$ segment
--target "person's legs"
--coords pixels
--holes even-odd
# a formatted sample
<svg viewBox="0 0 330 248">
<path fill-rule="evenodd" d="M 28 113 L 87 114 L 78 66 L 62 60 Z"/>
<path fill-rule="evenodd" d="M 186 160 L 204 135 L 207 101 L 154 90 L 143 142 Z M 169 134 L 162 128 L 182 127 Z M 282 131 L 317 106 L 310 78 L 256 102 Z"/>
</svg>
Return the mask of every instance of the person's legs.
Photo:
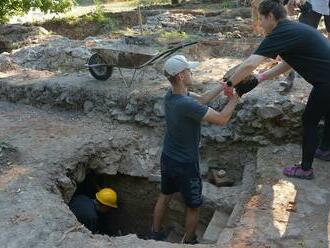
<svg viewBox="0 0 330 248">
<path fill-rule="evenodd" d="M 325 116 L 324 119 L 324 127 L 323 134 L 321 142 L 320 148 L 325 151 L 330 149 L 330 111 L 328 111 Z"/>
<path fill-rule="evenodd" d="M 316 151 L 315 153 L 315 157 L 325 161 L 330 161 L 330 111 L 328 111 L 325 116 L 324 119 L 324 126 L 323 133 L 320 146 L 319 147 Z"/>
<path fill-rule="evenodd" d="M 308 11 L 310 12 L 302 13 L 299 17 L 299 22 L 306 24 L 313 27 L 317 29 L 318 26 L 322 15 L 318 13 L 313 11 Z"/>
<path fill-rule="evenodd" d="M 160 240 L 166 237 L 160 233 L 162 220 L 166 211 L 168 205 L 174 193 L 179 191 L 179 184 L 177 181 L 177 168 L 176 161 L 172 159 L 164 154 L 162 154 L 161 159 L 161 193 L 157 201 L 154 209 L 153 224 L 151 230 L 150 239 Z"/>
<path fill-rule="evenodd" d="M 318 144 L 317 129 L 319 122 L 324 115 L 330 110 L 330 101 L 328 96 L 330 92 L 330 86 L 324 85 L 314 87 L 309 97 L 303 116 L 303 129 L 302 160 L 301 165 L 293 166 L 286 167 L 283 171 L 284 174 L 291 177 L 296 177 L 306 179 L 311 179 L 313 175 L 312 165 L 315 152 Z"/>
<path fill-rule="evenodd" d="M 196 239 L 196 235 L 195 235 L 199 219 L 199 208 L 191 208 L 187 207 L 186 214 L 186 219 L 185 226 L 186 234 L 185 232 L 184 242 L 188 243 L 189 242 L 194 242 Z"/>
<path fill-rule="evenodd" d="M 153 224 L 152 228 L 152 232 L 156 232 L 157 233 L 160 231 L 161 225 L 162 220 L 165 213 L 168 205 L 172 197 L 172 195 L 165 195 L 161 193 L 158 199 L 154 209 Z"/>
<path fill-rule="evenodd" d="M 186 220 L 186 231 L 184 239 L 184 243 L 196 243 L 197 241 L 195 233 L 198 224 L 199 216 L 199 210 L 198 208 L 202 205 L 203 201 L 202 194 L 202 182 L 199 169 L 199 165 L 196 161 L 196 163 L 187 164 L 185 167 L 181 176 L 181 180 L 180 191 L 187 207 Z"/>
<path fill-rule="evenodd" d="M 255 34 L 262 34 L 263 32 L 263 31 L 260 24 L 260 18 L 258 10 L 258 7 L 261 1 L 262 0 L 252 0 L 251 3 L 251 9 L 252 25 L 252 29 Z"/>
<path fill-rule="evenodd" d="M 322 96 L 322 89 L 319 87 L 314 87 L 311 93 L 303 115 L 303 145 L 302 168 L 306 171 L 311 169 L 315 152 L 317 148 L 318 143 L 317 130 L 318 125 L 322 117 L 326 112 L 326 106 L 324 106 L 324 100 Z"/>
</svg>

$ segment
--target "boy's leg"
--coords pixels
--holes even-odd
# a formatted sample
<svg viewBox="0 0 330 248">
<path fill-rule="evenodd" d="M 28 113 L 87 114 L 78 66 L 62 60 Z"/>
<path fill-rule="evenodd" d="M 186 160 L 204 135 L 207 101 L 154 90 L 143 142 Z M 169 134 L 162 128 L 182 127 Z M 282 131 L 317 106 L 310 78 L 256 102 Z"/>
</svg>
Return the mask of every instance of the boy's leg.
<svg viewBox="0 0 330 248">
<path fill-rule="evenodd" d="M 172 197 L 172 193 L 171 195 L 165 195 L 161 193 L 158 199 L 154 209 L 153 224 L 152 228 L 152 232 L 159 232 L 161 227 L 161 223 L 164 215 L 166 211 L 168 205 Z"/>
<path fill-rule="evenodd" d="M 185 235 L 184 242 L 188 242 L 195 241 L 196 239 L 196 235 L 195 235 L 199 219 L 199 208 L 191 208 L 187 207 L 185 228 L 186 232 Z"/>
<path fill-rule="evenodd" d="M 180 191 L 187 207 L 186 218 L 186 231 L 184 239 L 184 243 L 197 243 L 195 232 L 198 224 L 199 216 L 199 207 L 203 204 L 202 191 L 202 182 L 200 174 L 198 161 L 197 163 L 192 163 L 188 165 L 184 170 L 184 172 L 181 176 L 181 182 Z"/>
<path fill-rule="evenodd" d="M 161 193 L 157 201 L 154 209 L 153 224 L 151 230 L 151 238 L 153 239 L 160 240 L 162 235 L 160 233 L 162 220 L 166 211 L 168 204 L 172 198 L 173 194 L 179 191 L 178 183 L 175 181 L 176 176 L 176 168 L 175 164 L 176 162 L 164 154 L 162 154 L 160 163 L 161 167 Z"/>
</svg>

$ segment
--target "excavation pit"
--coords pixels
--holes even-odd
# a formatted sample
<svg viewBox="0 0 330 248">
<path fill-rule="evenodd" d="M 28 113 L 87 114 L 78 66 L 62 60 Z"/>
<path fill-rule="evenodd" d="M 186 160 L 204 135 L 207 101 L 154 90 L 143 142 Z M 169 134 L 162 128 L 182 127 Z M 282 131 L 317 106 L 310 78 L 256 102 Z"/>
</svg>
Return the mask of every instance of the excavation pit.
<svg viewBox="0 0 330 248">
<path fill-rule="evenodd" d="M 100 233 L 112 236 L 122 236 L 130 234 L 135 234 L 142 239 L 149 239 L 154 207 L 160 191 L 160 184 L 157 182 L 152 182 L 145 178 L 128 176 L 119 174 L 113 176 L 102 174 L 96 174 L 92 172 L 87 174 L 84 181 L 78 184 L 73 197 L 82 194 L 86 195 L 92 199 L 95 199 L 95 194 L 99 188 L 110 187 L 116 191 L 118 196 L 118 209 L 112 208 L 108 214 L 103 216 L 101 223 L 102 223 Z M 219 220 L 222 229 L 230 216 L 230 213 L 217 210 L 209 204 L 201 206 L 200 213 L 200 221 L 196 232 L 199 239 L 206 243 L 214 243 L 219 234 Z M 185 212 L 185 207 L 180 194 L 176 194 L 169 205 L 163 224 L 163 231 L 167 237 L 165 241 L 173 243 L 180 243 L 184 234 Z M 211 221 L 212 226 L 209 226 Z"/>
</svg>

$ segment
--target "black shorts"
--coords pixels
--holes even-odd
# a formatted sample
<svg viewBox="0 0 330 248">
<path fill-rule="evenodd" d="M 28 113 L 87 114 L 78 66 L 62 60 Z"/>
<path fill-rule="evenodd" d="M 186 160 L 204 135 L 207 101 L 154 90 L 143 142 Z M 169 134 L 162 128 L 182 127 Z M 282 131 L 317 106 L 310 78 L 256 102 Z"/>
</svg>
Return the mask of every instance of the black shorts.
<svg viewBox="0 0 330 248">
<path fill-rule="evenodd" d="M 304 23 L 313 27 L 316 28 L 318 27 L 322 14 L 320 14 L 312 10 L 305 13 L 302 13 L 299 17 L 299 22 Z M 324 20 L 327 32 L 330 33 L 330 16 L 328 15 L 324 15 Z"/>
<path fill-rule="evenodd" d="M 191 208 L 197 208 L 201 206 L 203 202 L 202 195 L 202 182 L 200 174 L 199 166 L 199 162 L 185 163 L 179 162 L 171 158 L 163 153 L 161 157 L 161 192 L 166 195 L 173 194 L 173 193 L 180 192 L 184 200 L 186 205 Z"/>
</svg>

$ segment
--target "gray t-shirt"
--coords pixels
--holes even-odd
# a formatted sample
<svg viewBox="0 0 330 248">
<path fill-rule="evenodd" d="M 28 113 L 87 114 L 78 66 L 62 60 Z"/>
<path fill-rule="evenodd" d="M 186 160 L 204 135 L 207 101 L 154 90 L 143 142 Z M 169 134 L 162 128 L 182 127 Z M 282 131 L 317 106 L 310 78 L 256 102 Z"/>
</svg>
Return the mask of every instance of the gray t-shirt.
<svg viewBox="0 0 330 248">
<path fill-rule="evenodd" d="M 172 94 L 172 90 L 170 88 L 165 97 L 165 110 L 166 130 L 163 151 L 166 155 L 175 160 L 181 162 L 197 162 L 199 159 L 199 154 L 198 149 L 200 140 L 201 122 L 207 111 L 208 107 L 200 103 L 188 94 L 186 95 L 180 95 Z"/>
</svg>

